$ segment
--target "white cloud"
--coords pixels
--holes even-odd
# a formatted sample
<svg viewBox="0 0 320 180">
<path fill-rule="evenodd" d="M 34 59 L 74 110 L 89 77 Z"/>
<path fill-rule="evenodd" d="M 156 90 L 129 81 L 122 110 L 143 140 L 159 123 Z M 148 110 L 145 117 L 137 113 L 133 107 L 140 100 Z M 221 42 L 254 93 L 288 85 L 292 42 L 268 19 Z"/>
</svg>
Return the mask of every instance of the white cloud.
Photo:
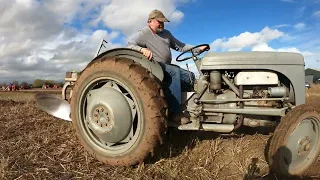
<svg viewBox="0 0 320 180">
<path fill-rule="evenodd" d="M 282 24 L 273 26 L 275 28 L 280 28 L 292 26 L 289 24 Z"/>
<path fill-rule="evenodd" d="M 108 41 L 112 42 L 111 41 L 119 36 L 119 32 L 116 32 L 114 31 L 110 33 L 106 32 L 108 31 L 102 30 L 98 30 L 94 32 L 93 32 L 92 36 L 89 38 L 95 43 L 99 42 L 103 39 L 105 39 L 108 43 Z"/>
<path fill-rule="evenodd" d="M 122 0 L 47 0 L 43 1 L 27 0 L 14 0 L 10 1 L 1 1 L 0 14 L 0 82 L 16 80 L 32 80 L 36 78 L 42 78 L 63 79 L 65 71 L 76 70 L 82 70 L 93 57 L 103 37 L 108 42 L 102 51 L 112 48 L 124 45 L 124 43 L 120 44 L 119 39 L 126 39 L 129 34 L 146 25 L 147 18 L 150 11 L 154 9 L 162 10 L 171 22 L 169 23 L 179 23 L 185 15 L 177 8 L 178 4 L 191 2 L 193 0 L 157 0 L 153 1 L 143 0 L 136 1 Z M 92 21 L 100 26 L 92 27 Z M 102 26 L 107 26 L 107 30 Z M 121 33 L 125 33 L 124 37 Z"/>
<path fill-rule="evenodd" d="M 306 24 L 302 23 L 298 23 L 294 25 L 286 24 L 282 24 L 273 26 L 273 28 L 277 28 L 276 29 L 278 28 L 291 27 L 292 27 L 296 29 L 297 30 L 301 30 L 305 28 L 306 26 Z"/>
<path fill-rule="evenodd" d="M 285 48 L 280 48 L 276 50 L 279 52 L 288 52 L 299 53 L 306 57 L 314 55 L 314 53 L 307 51 L 301 51 L 295 47 L 289 47 Z"/>
<path fill-rule="evenodd" d="M 281 48 L 277 49 L 277 51 L 282 52 L 290 52 L 297 53 L 301 53 L 300 50 L 299 50 L 295 47 L 283 47 L 285 48 Z"/>
<path fill-rule="evenodd" d="M 284 40 L 282 39 L 286 38 L 287 33 L 285 36 L 281 37 L 281 41 L 277 42 L 277 47 L 268 45 L 268 43 L 260 44 L 257 45 L 252 47 L 252 51 L 266 51 L 287 52 L 301 53 L 304 57 L 305 63 L 305 67 L 318 68 L 320 67 L 320 57 L 319 48 L 317 48 L 320 41 L 317 30 L 313 30 L 308 27 L 305 31 L 301 32 L 296 32 L 290 36 L 289 40 Z"/>
<path fill-rule="evenodd" d="M 101 22 L 110 28 L 119 30 L 127 35 L 129 35 L 146 25 L 148 15 L 153 9 L 157 9 L 162 11 L 167 18 L 175 22 L 179 22 L 183 17 L 183 13 L 176 9 L 175 1 L 169 0 L 156 0 L 152 1 L 146 0 L 135 1 L 129 0 L 111 0 L 109 4 L 104 4 L 101 8 L 102 10 L 98 17 L 93 20 L 93 24 L 97 24 Z"/>
<path fill-rule="evenodd" d="M 102 38 L 113 40 L 117 35 L 116 31 L 109 33 L 104 30 L 97 30 L 91 34 L 85 35 L 76 32 L 75 37 L 64 37 L 61 41 L 57 41 L 52 44 L 44 42 L 36 44 L 32 47 L 30 53 L 29 50 L 21 50 L 19 55 L 4 56 L 1 60 L 2 65 L 1 69 L 9 70 L 1 78 L 1 80 L 9 80 L 15 78 L 25 79 L 27 77 L 31 80 L 37 78 L 63 79 L 65 71 L 75 70 L 79 71 L 83 69 L 87 63 L 89 63 L 93 58 L 100 42 Z M 119 46 L 121 45 L 109 42 L 104 50 Z M 52 50 L 46 47 L 54 47 Z M 22 74 L 26 77 L 21 77 Z"/>
<path fill-rule="evenodd" d="M 304 29 L 306 25 L 303 23 L 298 23 L 294 25 L 294 28 L 298 30 L 300 30 Z"/>
<path fill-rule="evenodd" d="M 252 50 L 253 51 L 276 51 L 274 49 L 270 47 L 265 43 L 260 43 L 262 44 L 259 44 L 253 47 Z"/>
<path fill-rule="evenodd" d="M 312 16 L 318 18 L 320 18 L 320 11 L 315 11 L 317 12 L 314 12 Z"/>
<path fill-rule="evenodd" d="M 318 53 L 307 51 L 302 51 L 295 47 L 288 47 L 276 48 L 276 49 L 271 47 L 266 43 L 260 43 L 262 44 L 258 44 L 252 47 L 252 51 L 259 51 L 278 52 L 289 52 L 298 53 L 302 54 L 305 60 L 306 66 L 307 67 L 319 67 L 320 59 L 320 53 Z M 174 64 L 176 64 L 185 69 L 187 69 L 186 66 L 187 63 L 190 71 L 194 73 L 197 77 L 199 74 L 195 64 L 193 61 L 194 60 L 189 60 L 182 62 L 176 62 L 175 59 L 178 55 L 180 53 L 176 52 L 173 52 L 173 56 L 174 58 L 172 62 Z"/>
<path fill-rule="evenodd" d="M 284 47 L 276 49 L 273 48 L 268 46 L 266 43 L 262 43 L 262 44 L 257 45 L 252 48 L 252 51 L 263 51 L 280 52 L 288 52 L 299 53 L 303 55 L 305 57 L 309 57 L 314 55 L 314 53 L 307 51 L 302 51 L 295 47 Z"/>
<path fill-rule="evenodd" d="M 179 22 L 182 18 L 183 20 L 184 14 L 180 11 L 175 11 L 171 14 L 170 18 L 171 16 L 170 21 L 175 22 Z"/>
<path fill-rule="evenodd" d="M 227 38 L 219 39 L 216 40 L 210 45 L 214 51 L 215 50 L 221 49 L 223 51 L 227 50 L 230 51 L 238 51 L 244 48 L 251 47 L 264 43 L 266 43 L 272 40 L 277 39 L 285 35 L 284 34 L 284 33 L 276 29 L 271 29 L 268 27 L 266 27 L 259 32 L 252 33 L 250 32 L 246 32 L 239 34 L 241 35 L 236 36 L 226 39 Z"/>
<path fill-rule="evenodd" d="M 86 7 L 90 7 L 94 5 L 99 5 L 102 3 L 99 1 L 91 1 L 69 0 L 46 0 L 44 1 L 43 2 L 43 7 L 51 12 L 55 14 L 57 19 L 62 22 L 69 22 L 79 15 L 84 15 L 88 13 L 88 9 L 86 9 Z M 106 0 L 106 3 L 108 3 L 108 0 Z"/>
<path fill-rule="evenodd" d="M 213 51 L 221 50 L 225 51 L 225 50 L 229 51 L 234 50 L 241 50 L 245 48 L 251 48 L 251 51 L 258 51 L 281 52 L 288 52 L 299 53 L 303 55 L 305 61 L 306 67 L 320 67 L 320 54 L 314 44 L 319 42 L 317 34 L 308 33 L 304 34 L 299 33 L 294 36 L 290 36 L 291 43 L 296 42 L 295 38 L 302 36 L 306 38 L 303 42 L 299 41 L 300 45 L 296 47 L 283 45 L 279 48 L 275 48 L 268 45 L 270 41 L 280 38 L 282 39 L 289 35 L 275 29 L 275 30 L 265 28 L 262 31 L 253 33 L 245 32 L 233 37 L 229 38 L 221 38 L 214 41 L 211 45 Z M 311 37 L 314 42 L 309 45 Z M 283 44 L 287 44 L 285 41 Z"/>
<path fill-rule="evenodd" d="M 312 55 L 306 57 L 305 60 L 306 68 L 319 68 L 320 66 L 320 53 L 312 53 Z"/>
</svg>

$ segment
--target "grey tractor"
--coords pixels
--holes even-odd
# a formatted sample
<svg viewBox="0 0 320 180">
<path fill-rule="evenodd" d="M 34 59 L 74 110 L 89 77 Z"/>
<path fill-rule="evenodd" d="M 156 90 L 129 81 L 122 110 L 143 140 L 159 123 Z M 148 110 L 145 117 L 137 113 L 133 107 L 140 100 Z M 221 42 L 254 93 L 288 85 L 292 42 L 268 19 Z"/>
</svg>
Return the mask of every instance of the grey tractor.
<svg viewBox="0 0 320 180">
<path fill-rule="evenodd" d="M 142 53 L 131 49 L 123 48 L 112 49 L 97 55 L 86 67 L 83 71 L 67 73 L 65 86 L 62 95 L 63 99 L 70 102 L 70 119 L 82 144 L 95 158 L 104 163 L 117 166 L 131 166 L 144 162 L 149 155 L 156 152 L 156 148 L 164 142 L 164 138 L 168 129 L 173 128 L 185 131 L 211 131 L 221 133 L 231 133 L 245 126 L 252 127 L 274 127 L 267 155 L 268 162 L 272 171 L 281 176 L 302 175 L 317 159 L 320 149 L 320 112 L 315 106 L 305 103 L 305 82 L 304 59 L 302 55 L 297 53 L 273 52 L 208 52 L 195 54 L 192 49 L 208 44 L 202 44 L 178 55 L 176 61 L 180 62 L 190 59 L 194 60 L 199 76 L 194 87 L 187 92 L 183 92 L 183 104 L 184 112 L 190 116 L 190 124 L 180 124 L 172 123 L 168 117 L 168 105 L 165 98 L 162 81 L 164 76 L 161 67 L 157 62 L 146 59 Z M 69 98 L 67 94 L 67 88 L 72 89 Z M 184 56 L 190 54 L 189 58 Z"/>
</svg>

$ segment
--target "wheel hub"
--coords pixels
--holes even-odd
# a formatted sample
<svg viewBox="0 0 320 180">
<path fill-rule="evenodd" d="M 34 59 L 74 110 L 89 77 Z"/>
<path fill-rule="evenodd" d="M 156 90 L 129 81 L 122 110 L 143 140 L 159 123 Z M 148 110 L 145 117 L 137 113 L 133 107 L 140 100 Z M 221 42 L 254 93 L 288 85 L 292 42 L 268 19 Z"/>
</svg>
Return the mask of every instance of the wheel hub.
<svg viewBox="0 0 320 180">
<path fill-rule="evenodd" d="M 319 146 L 319 135 L 320 131 L 319 130 L 320 124 L 317 119 L 307 117 L 298 124 L 294 130 L 290 135 L 288 138 L 285 149 L 287 149 L 287 151 L 284 155 L 285 163 L 287 164 L 289 173 L 290 172 L 294 172 L 305 166 L 305 165 L 310 163 L 311 159 L 317 155 L 316 151 L 317 153 Z"/>
<path fill-rule="evenodd" d="M 121 141 L 126 138 L 129 134 L 132 128 L 132 123 L 133 119 L 130 104 L 122 93 L 115 89 L 110 87 L 103 87 L 98 89 L 92 90 L 88 93 L 87 100 L 87 125 L 92 132 L 104 143 L 116 143 Z"/>
<path fill-rule="evenodd" d="M 309 151 L 312 144 L 312 141 L 310 137 L 308 136 L 304 137 L 301 141 L 300 139 L 298 150 L 298 155 L 300 155 L 301 157 L 302 153 L 307 152 Z"/>
<path fill-rule="evenodd" d="M 94 108 L 92 120 L 101 128 L 106 130 L 106 132 L 110 131 L 114 125 L 113 117 L 112 119 L 109 110 L 108 111 L 107 107 L 101 105 Z"/>
</svg>

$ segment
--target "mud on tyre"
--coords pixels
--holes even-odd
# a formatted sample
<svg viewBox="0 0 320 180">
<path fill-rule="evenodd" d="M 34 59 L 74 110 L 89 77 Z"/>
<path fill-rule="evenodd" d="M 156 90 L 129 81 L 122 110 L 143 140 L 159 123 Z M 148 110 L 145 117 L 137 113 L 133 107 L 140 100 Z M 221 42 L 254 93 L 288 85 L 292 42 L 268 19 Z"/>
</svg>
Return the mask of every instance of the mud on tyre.
<svg viewBox="0 0 320 180">
<path fill-rule="evenodd" d="M 112 57 L 102 57 L 93 63 L 90 63 L 82 73 L 73 89 L 73 95 L 71 99 L 71 118 L 77 135 L 85 149 L 101 162 L 112 165 L 123 166 L 135 165 L 144 161 L 148 156 L 154 152 L 162 140 L 167 128 L 166 110 L 167 106 L 165 102 L 160 84 L 157 80 L 153 78 L 147 70 L 128 58 Z"/>
</svg>

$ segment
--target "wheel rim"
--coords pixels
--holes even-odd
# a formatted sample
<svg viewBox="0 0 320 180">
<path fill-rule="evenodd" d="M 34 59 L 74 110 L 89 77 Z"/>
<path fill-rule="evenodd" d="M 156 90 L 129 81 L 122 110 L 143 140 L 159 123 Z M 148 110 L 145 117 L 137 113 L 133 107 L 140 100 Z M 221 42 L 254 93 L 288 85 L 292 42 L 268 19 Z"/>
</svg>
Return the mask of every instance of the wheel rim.
<svg viewBox="0 0 320 180">
<path fill-rule="evenodd" d="M 284 153 L 284 161 L 288 168 L 289 172 L 293 172 L 302 168 L 308 167 L 312 163 L 312 159 L 313 159 L 318 155 L 319 147 L 320 128 L 320 124 L 318 120 L 314 117 L 310 117 L 303 120 L 296 128 L 291 134 L 288 139 L 286 146 L 287 150 Z"/>
<path fill-rule="evenodd" d="M 135 144 L 138 139 L 141 132 L 140 132 L 143 126 L 143 116 L 141 112 L 141 109 L 137 100 L 133 93 L 128 86 L 116 79 L 112 77 L 104 77 L 102 78 L 95 79 L 88 84 L 84 89 L 80 97 L 79 110 L 80 108 L 79 115 L 80 125 L 85 139 L 93 146 L 103 154 L 112 155 L 118 155 L 124 153 L 132 148 Z M 87 111 L 88 95 L 95 90 L 107 87 L 106 86 L 114 89 L 122 93 L 123 97 L 127 100 L 131 107 L 132 117 L 132 124 L 131 129 L 127 137 L 122 140 L 118 142 L 109 142 L 102 138 L 97 136 L 96 130 L 89 125 L 88 120 L 89 122 L 88 116 L 90 116 Z M 107 130 L 108 129 L 112 128 L 113 124 L 111 121 L 110 126 L 106 126 Z M 97 111 L 91 114 L 93 117 L 97 115 Z M 94 108 L 96 109 L 102 107 L 98 106 Z"/>
</svg>

